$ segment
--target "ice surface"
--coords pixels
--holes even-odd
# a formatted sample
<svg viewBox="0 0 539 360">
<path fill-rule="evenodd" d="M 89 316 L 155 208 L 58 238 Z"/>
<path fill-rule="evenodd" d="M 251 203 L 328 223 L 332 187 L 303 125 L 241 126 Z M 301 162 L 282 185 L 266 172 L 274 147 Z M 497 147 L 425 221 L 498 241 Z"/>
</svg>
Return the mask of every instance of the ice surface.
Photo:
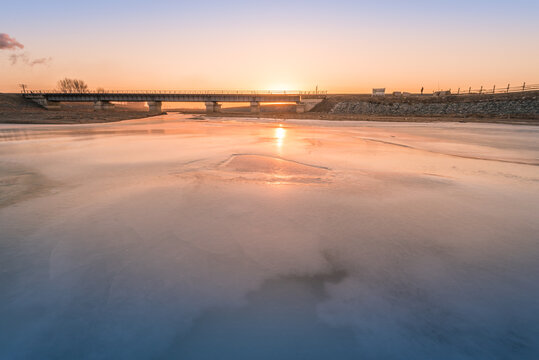
<svg viewBox="0 0 539 360">
<path fill-rule="evenodd" d="M 227 359 L 537 359 L 539 355 L 539 127 L 475 124 L 425 124 L 214 119 L 200 121 L 176 114 L 147 119 L 95 125 L 0 125 L 0 359 Z"/>
</svg>

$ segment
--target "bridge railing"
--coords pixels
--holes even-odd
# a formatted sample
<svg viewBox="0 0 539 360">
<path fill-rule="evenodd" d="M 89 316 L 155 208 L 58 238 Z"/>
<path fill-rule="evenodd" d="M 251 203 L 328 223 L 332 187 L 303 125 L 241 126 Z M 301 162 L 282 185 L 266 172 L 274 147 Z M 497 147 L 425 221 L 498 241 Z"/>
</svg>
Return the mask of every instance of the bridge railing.
<svg viewBox="0 0 539 360">
<path fill-rule="evenodd" d="M 135 94 L 153 94 L 202 95 L 283 95 L 326 95 L 328 91 L 320 91 L 284 90 L 92 90 L 81 92 L 66 92 L 58 90 L 27 90 L 22 93 L 30 95 L 49 94 Z"/>
</svg>

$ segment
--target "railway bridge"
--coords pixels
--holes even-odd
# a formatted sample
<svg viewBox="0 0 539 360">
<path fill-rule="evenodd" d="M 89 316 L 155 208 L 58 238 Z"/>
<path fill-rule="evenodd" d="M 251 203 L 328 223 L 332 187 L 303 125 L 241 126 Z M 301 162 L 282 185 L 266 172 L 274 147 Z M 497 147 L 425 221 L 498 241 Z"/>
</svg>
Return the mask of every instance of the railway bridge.
<svg viewBox="0 0 539 360">
<path fill-rule="evenodd" d="M 219 90 L 189 91 L 170 90 L 110 91 L 67 92 L 51 91 L 26 91 L 22 95 L 48 109 L 59 109 L 62 102 L 94 102 L 94 110 L 105 110 L 114 108 L 113 102 L 147 102 L 150 113 L 162 113 L 162 102 L 204 102 L 208 113 L 221 112 L 221 102 L 250 103 L 251 112 L 260 112 L 260 103 L 295 103 L 296 112 L 300 113 L 311 110 L 315 105 L 323 100 L 327 96 L 327 91 L 260 91 L 246 90 L 224 91 Z"/>
</svg>

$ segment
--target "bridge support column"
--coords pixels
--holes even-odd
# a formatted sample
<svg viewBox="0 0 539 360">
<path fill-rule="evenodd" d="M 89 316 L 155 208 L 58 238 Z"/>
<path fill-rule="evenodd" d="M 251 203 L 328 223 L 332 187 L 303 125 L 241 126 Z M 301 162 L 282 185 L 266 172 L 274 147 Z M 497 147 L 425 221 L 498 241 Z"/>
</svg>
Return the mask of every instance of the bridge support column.
<svg viewBox="0 0 539 360">
<path fill-rule="evenodd" d="M 114 104 L 112 104 L 108 101 L 95 101 L 94 104 L 94 110 L 109 110 L 114 108 Z"/>
<path fill-rule="evenodd" d="M 261 112 L 260 111 L 260 102 L 255 101 L 251 101 L 253 102 L 250 102 L 250 112 L 255 113 Z"/>
<path fill-rule="evenodd" d="M 162 102 L 160 101 L 148 101 L 147 103 L 149 108 L 149 112 L 154 114 L 158 114 L 162 112 Z"/>
<path fill-rule="evenodd" d="M 221 104 L 216 103 L 218 102 L 211 101 L 207 101 L 209 102 L 205 102 L 206 109 L 206 113 L 221 112 Z"/>
<path fill-rule="evenodd" d="M 296 113 L 304 113 L 306 111 L 306 107 L 305 103 L 301 102 L 297 102 L 296 105 Z"/>
<path fill-rule="evenodd" d="M 312 110 L 317 104 L 321 103 L 324 99 L 302 99 L 301 102 L 305 104 L 305 112 L 308 112 Z"/>
</svg>

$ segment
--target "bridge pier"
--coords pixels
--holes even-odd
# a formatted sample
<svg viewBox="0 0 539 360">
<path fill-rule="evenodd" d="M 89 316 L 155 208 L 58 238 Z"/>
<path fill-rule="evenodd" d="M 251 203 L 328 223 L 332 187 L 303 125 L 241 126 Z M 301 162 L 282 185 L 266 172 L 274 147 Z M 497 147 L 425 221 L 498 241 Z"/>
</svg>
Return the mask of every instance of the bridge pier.
<svg viewBox="0 0 539 360">
<path fill-rule="evenodd" d="M 111 104 L 110 101 L 95 101 L 94 104 L 94 110 L 110 110 L 114 108 L 114 104 Z"/>
<path fill-rule="evenodd" d="M 318 104 L 324 100 L 322 99 L 316 99 L 318 98 L 312 99 L 306 99 L 302 98 L 301 101 L 305 106 L 305 112 L 309 112 L 310 111 Z"/>
<path fill-rule="evenodd" d="M 302 102 L 296 102 L 296 113 L 304 113 L 306 110 L 306 104 Z"/>
<path fill-rule="evenodd" d="M 255 101 L 251 101 L 250 104 L 250 112 L 255 113 L 261 112 L 260 111 L 260 102 Z"/>
<path fill-rule="evenodd" d="M 205 102 L 206 109 L 206 113 L 221 112 L 221 104 L 218 103 L 214 101 L 209 101 Z"/>
<path fill-rule="evenodd" d="M 162 112 L 162 102 L 160 101 L 148 101 L 147 103 L 149 110 L 149 112 L 154 114 L 158 114 Z"/>
</svg>

